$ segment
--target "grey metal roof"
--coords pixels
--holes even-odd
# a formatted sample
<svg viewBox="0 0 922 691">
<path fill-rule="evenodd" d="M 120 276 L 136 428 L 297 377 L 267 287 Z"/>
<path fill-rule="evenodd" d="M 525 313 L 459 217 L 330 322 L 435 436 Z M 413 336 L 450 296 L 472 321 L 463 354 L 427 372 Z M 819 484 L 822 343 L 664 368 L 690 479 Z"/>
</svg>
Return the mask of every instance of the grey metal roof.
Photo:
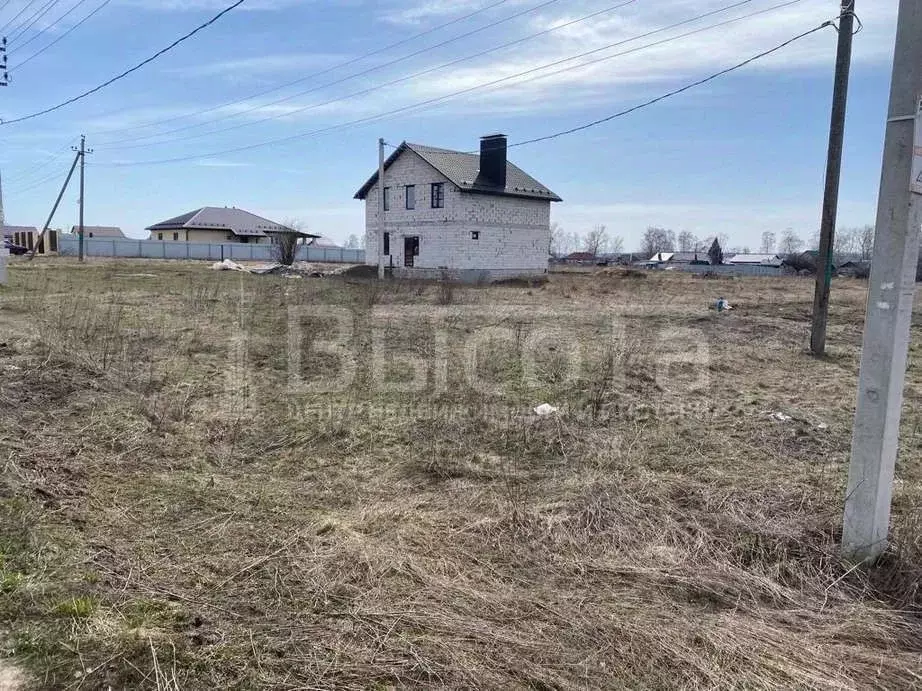
<svg viewBox="0 0 922 691">
<path fill-rule="evenodd" d="M 690 263 L 695 261 L 699 261 L 709 262 L 709 256 L 707 251 L 703 250 L 695 252 L 674 252 L 670 261 L 674 263 Z"/>
<path fill-rule="evenodd" d="M 782 266 L 782 259 L 774 254 L 738 254 L 731 257 L 726 263 L 731 264 L 751 264 L 773 266 Z"/>
<path fill-rule="evenodd" d="M 84 225 L 84 232 L 86 234 L 93 233 L 94 237 L 105 237 L 124 238 L 125 236 L 121 228 L 117 227 L 99 226 L 92 226 Z M 79 226 L 72 226 L 71 233 L 75 234 L 79 232 Z"/>
<path fill-rule="evenodd" d="M 243 210 L 231 207 L 203 207 L 196 210 L 150 226 L 146 230 L 155 231 L 189 229 L 210 230 L 227 230 L 239 236 L 264 237 L 269 233 L 298 233 L 305 237 L 317 237 L 311 234 L 300 232 Z"/>
<path fill-rule="evenodd" d="M 507 160 L 507 177 L 505 189 L 478 181 L 480 162 L 480 154 L 457 151 L 403 142 L 385 163 L 385 171 L 400 155 L 409 150 L 419 156 L 460 189 L 467 192 L 546 200 L 554 202 L 563 201 L 560 197 L 514 164 Z M 376 171 L 356 194 L 355 199 L 365 199 L 369 191 L 377 182 L 378 175 Z"/>
</svg>

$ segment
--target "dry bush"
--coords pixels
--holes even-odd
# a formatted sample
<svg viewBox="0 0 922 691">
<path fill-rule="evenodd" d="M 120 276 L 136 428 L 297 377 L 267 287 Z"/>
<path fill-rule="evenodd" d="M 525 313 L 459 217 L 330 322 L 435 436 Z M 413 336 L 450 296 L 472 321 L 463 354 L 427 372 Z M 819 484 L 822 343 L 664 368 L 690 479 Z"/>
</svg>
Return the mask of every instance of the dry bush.
<svg viewBox="0 0 922 691">
<path fill-rule="evenodd" d="M 272 237 L 272 246 L 273 254 L 277 262 L 283 265 L 288 266 L 293 265 L 296 260 L 299 238 L 298 233 L 283 233 L 274 233 Z"/>
</svg>

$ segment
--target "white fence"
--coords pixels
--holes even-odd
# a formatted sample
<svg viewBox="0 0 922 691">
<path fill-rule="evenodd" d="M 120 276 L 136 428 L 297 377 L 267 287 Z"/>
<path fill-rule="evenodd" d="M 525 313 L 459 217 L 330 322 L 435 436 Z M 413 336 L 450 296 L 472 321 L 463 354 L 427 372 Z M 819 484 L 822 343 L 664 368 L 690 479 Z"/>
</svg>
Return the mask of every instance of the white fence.
<svg viewBox="0 0 922 691">
<path fill-rule="evenodd" d="M 175 242 L 127 239 L 85 238 L 85 251 L 87 256 L 94 257 L 146 258 L 159 259 L 190 259 L 220 261 L 227 259 L 238 261 L 274 261 L 273 246 L 266 244 L 233 243 L 217 244 Z M 365 262 L 365 250 L 314 247 L 300 244 L 297 253 L 297 261 L 360 264 Z M 79 250 L 78 237 L 61 234 L 59 245 L 59 254 L 67 256 L 76 256 Z"/>
</svg>

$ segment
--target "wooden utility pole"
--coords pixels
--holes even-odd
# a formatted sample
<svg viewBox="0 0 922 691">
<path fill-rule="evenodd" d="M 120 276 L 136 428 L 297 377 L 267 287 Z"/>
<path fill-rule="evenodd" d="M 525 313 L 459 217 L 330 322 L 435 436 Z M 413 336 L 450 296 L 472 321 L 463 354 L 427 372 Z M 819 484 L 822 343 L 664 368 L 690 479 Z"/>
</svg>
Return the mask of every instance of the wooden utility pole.
<svg viewBox="0 0 922 691">
<path fill-rule="evenodd" d="M 30 255 L 30 261 L 34 258 L 39 247 L 41 247 L 48 230 L 74 172 L 77 164 L 80 159 L 80 153 L 78 152 L 74 159 L 64 183 L 50 213 L 36 242 Z"/>
<path fill-rule="evenodd" d="M 829 298 L 831 285 L 834 241 L 837 217 L 848 91 L 854 27 L 855 0 L 842 0 L 838 34 L 838 43 L 826 172 L 826 176 L 816 275 L 816 283 L 813 310 L 811 338 L 811 352 L 819 357 L 825 353 Z"/>
<path fill-rule="evenodd" d="M 900 0 L 896 41 L 875 238 L 860 369 L 857 402 L 843 524 L 842 549 L 845 557 L 856 562 L 872 561 L 881 555 L 887 546 L 895 463 L 897 455 L 902 399 L 905 378 L 922 217 L 922 40 L 922 1 Z"/>
<path fill-rule="evenodd" d="M 380 137 L 379 142 L 378 196 L 378 229 L 377 238 L 378 278 L 382 280 L 385 276 L 385 260 L 384 249 L 385 227 L 385 215 L 386 211 L 385 202 L 385 140 Z"/>
</svg>

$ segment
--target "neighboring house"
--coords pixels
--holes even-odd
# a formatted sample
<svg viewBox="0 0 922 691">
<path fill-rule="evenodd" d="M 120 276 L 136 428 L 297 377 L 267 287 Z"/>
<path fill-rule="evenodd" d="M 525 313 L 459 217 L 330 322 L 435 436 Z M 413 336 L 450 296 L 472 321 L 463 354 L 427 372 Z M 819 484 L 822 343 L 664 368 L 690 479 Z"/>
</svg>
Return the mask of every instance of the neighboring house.
<svg viewBox="0 0 922 691">
<path fill-rule="evenodd" d="M 384 198 L 385 222 L 382 252 L 386 266 L 391 267 L 394 275 L 436 278 L 445 276 L 465 280 L 494 280 L 510 277 L 544 274 L 548 272 L 550 235 L 550 205 L 562 200 L 548 188 L 507 160 L 507 140 L 503 134 L 481 138 L 480 155 L 403 142 L 385 163 Z M 379 200 L 380 186 L 377 172 L 356 193 L 355 198 L 366 202 L 366 263 L 373 265 L 378 263 Z"/>
<path fill-rule="evenodd" d="M 53 254 L 58 252 L 58 231 L 54 230 L 47 231 L 44 239 L 39 243 L 40 232 L 35 226 L 20 226 L 4 225 L 0 227 L 3 238 L 8 240 L 12 243 L 26 248 L 31 251 L 38 245 L 36 253 L 41 255 L 48 254 Z"/>
<path fill-rule="evenodd" d="M 600 260 L 593 253 L 580 251 L 571 253 L 564 257 L 562 261 L 569 264 L 595 264 Z"/>
<path fill-rule="evenodd" d="M 697 252 L 660 252 L 652 256 L 646 263 L 657 264 L 710 264 L 710 260 L 706 251 L 701 251 Z"/>
<path fill-rule="evenodd" d="M 321 236 L 317 236 L 309 240 L 307 244 L 311 247 L 327 249 L 341 249 L 341 245 L 338 244 L 326 237 Z"/>
<path fill-rule="evenodd" d="M 783 259 L 775 254 L 737 254 L 724 262 L 728 264 L 781 267 L 783 263 Z"/>
<path fill-rule="evenodd" d="M 838 266 L 838 275 L 856 278 L 866 278 L 870 275 L 871 260 L 848 260 Z"/>
<path fill-rule="evenodd" d="M 799 273 L 814 273 L 817 269 L 819 254 L 818 250 L 808 250 L 798 254 L 790 255 L 783 260 L 783 264 L 788 270 L 795 271 Z M 832 269 L 835 273 L 837 263 L 834 259 Z"/>
<path fill-rule="evenodd" d="M 670 263 L 675 264 L 692 264 L 699 265 L 710 264 L 710 258 L 706 250 L 694 252 L 675 252 L 672 256 Z"/>
<path fill-rule="evenodd" d="M 241 209 L 224 207 L 204 207 L 146 228 L 151 232 L 150 240 L 212 244 L 235 243 L 270 244 L 280 234 L 296 234 L 303 239 L 319 237 L 289 228 Z"/>
<path fill-rule="evenodd" d="M 31 234 L 33 236 L 38 234 L 38 230 L 36 227 L 28 226 L 22 226 L 5 225 L 1 226 L 3 238 L 11 240 L 16 244 L 25 246 L 25 243 L 17 241 L 17 236 L 21 239 Z"/>
<path fill-rule="evenodd" d="M 126 237 L 120 227 L 94 226 L 88 226 L 84 225 L 84 238 L 124 239 Z M 71 233 L 75 235 L 79 233 L 79 226 L 72 226 Z"/>
</svg>

